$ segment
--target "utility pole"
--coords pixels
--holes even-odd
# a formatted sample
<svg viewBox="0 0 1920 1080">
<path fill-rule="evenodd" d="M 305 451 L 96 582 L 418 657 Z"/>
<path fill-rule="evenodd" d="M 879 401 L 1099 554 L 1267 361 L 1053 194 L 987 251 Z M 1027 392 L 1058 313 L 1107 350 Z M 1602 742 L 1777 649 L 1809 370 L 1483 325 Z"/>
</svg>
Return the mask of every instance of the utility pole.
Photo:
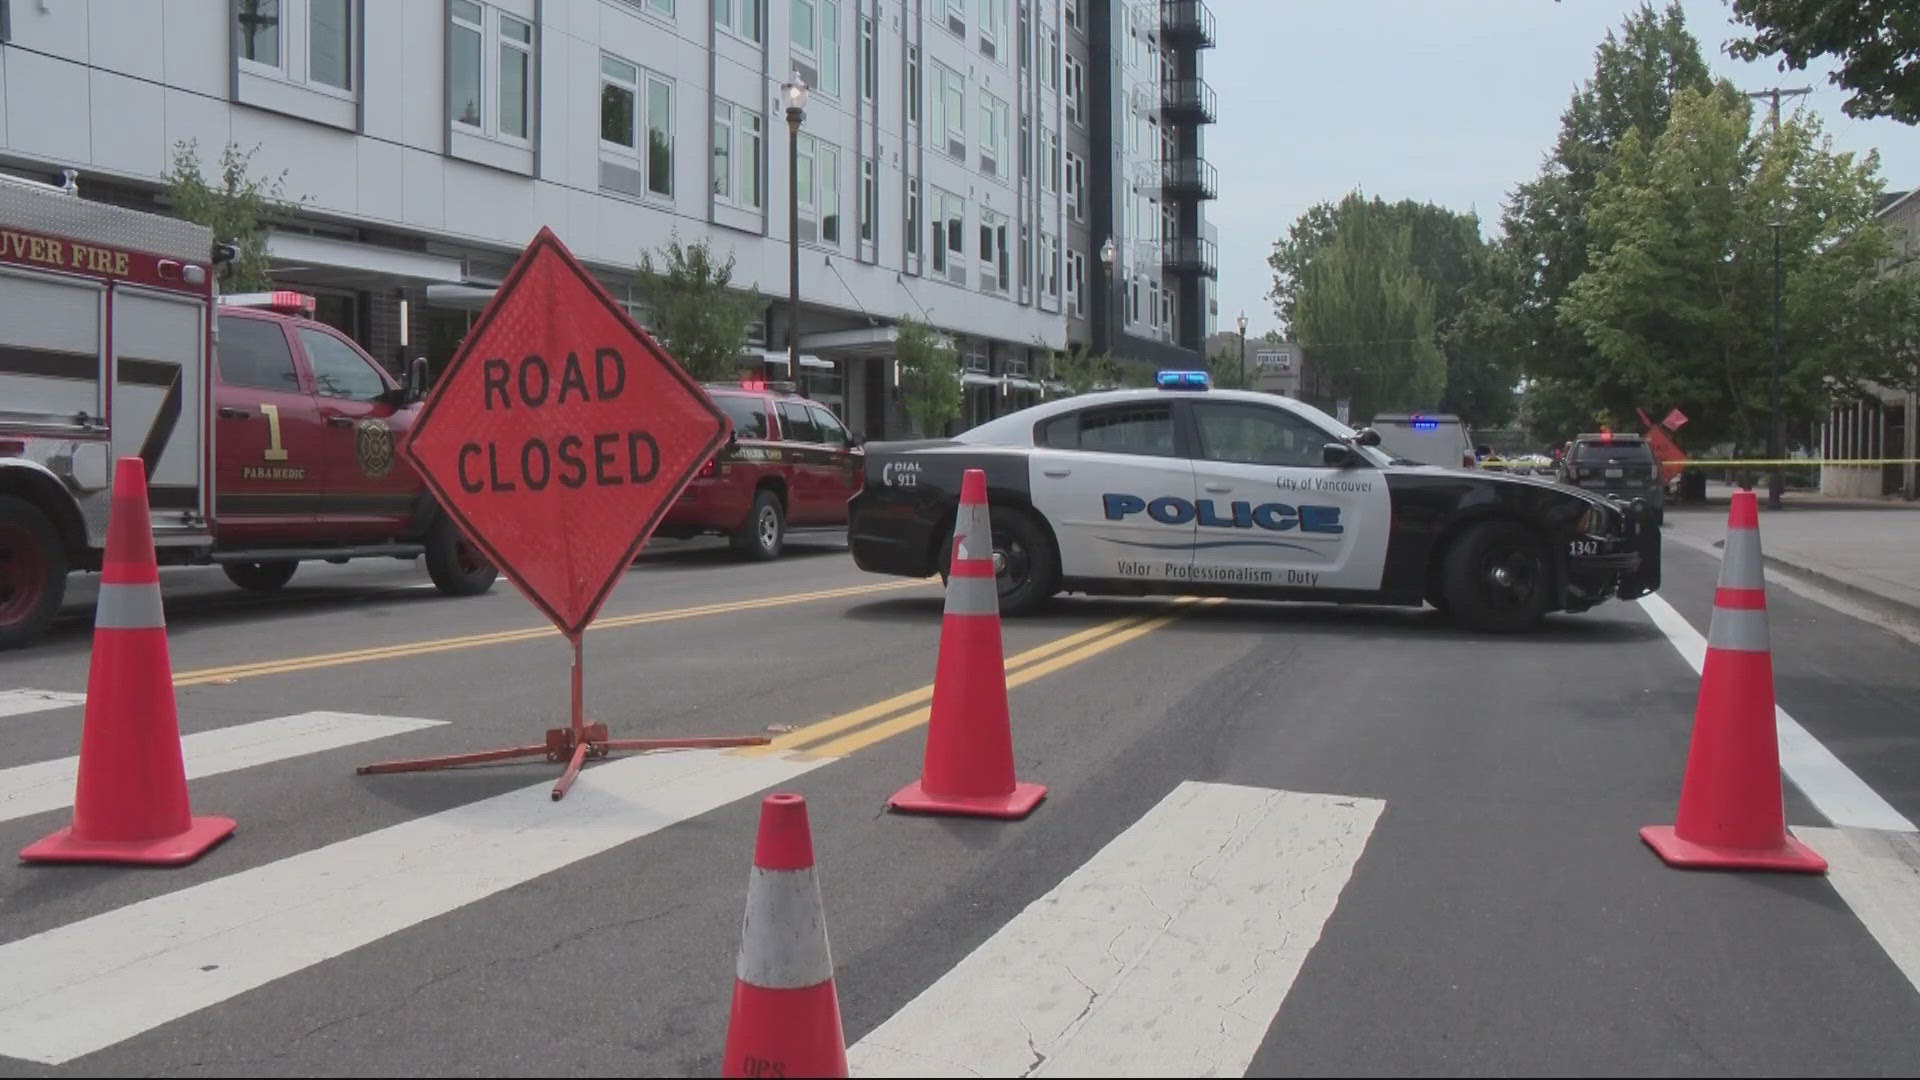
<svg viewBox="0 0 1920 1080">
<path fill-rule="evenodd" d="M 1781 302 L 1782 280 L 1780 253 L 1782 223 L 1777 221 L 1771 224 L 1773 235 L 1773 312 L 1772 363 L 1770 375 L 1770 411 L 1767 452 L 1770 461 L 1767 505 L 1769 509 L 1780 509 L 1784 483 L 1783 469 L 1778 463 L 1784 452 L 1784 438 L 1780 396 L 1781 336 Z M 1772 131 L 1777 140 L 1780 127 L 1781 97 L 1786 96 L 1803 96 L 1811 93 L 1811 88 L 1785 88 L 1775 87 L 1767 90 L 1746 92 L 1744 96 L 1751 98 L 1770 98 Z"/>
</svg>

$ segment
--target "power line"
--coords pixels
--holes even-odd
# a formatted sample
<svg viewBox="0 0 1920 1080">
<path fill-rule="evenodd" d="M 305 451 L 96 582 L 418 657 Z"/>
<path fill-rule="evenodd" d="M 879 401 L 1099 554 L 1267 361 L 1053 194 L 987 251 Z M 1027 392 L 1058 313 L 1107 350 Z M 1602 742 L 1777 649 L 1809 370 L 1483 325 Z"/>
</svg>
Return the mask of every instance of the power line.
<svg viewBox="0 0 1920 1080">
<path fill-rule="evenodd" d="M 1805 96 L 1812 92 L 1811 88 L 1785 88 L 1776 87 L 1764 90 L 1743 92 L 1743 96 L 1756 99 L 1771 99 L 1771 114 L 1773 131 L 1776 136 L 1779 131 L 1781 103 L 1780 99 L 1784 96 Z"/>
</svg>

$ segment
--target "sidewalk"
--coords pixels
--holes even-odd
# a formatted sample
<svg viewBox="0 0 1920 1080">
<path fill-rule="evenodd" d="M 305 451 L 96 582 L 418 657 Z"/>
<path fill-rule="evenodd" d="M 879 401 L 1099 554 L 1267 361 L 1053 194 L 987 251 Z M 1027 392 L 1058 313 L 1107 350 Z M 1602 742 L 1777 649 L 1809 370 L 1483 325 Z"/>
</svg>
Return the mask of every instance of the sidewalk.
<svg viewBox="0 0 1920 1080">
<path fill-rule="evenodd" d="M 1779 511 L 1766 510 L 1764 489 L 1760 492 L 1762 544 L 1768 566 L 1806 578 L 1825 588 L 1908 619 L 1920 619 L 1920 502 L 1831 498 L 1808 492 L 1788 492 Z M 1733 487 L 1710 483 L 1705 504 L 1668 504 L 1665 533 L 1667 539 L 1718 554 L 1725 541 L 1728 503 Z"/>
</svg>

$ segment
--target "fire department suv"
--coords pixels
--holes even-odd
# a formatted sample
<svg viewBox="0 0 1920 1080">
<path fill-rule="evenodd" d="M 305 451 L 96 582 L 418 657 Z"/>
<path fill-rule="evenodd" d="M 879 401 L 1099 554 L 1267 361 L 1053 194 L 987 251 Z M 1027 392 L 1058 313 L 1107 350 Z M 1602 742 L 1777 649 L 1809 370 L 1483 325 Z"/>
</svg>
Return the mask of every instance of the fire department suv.
<svg viewBox="0 0 1920 1080">
<path fill-rule="evenodd" d="M 982 424 L 952 439 L 867 444 L 863 490 L 851 501 L 849 536 L 852 556 L 862 569 L 910 577 L 944 572 L 962 473 L 972 467 L 988 478 L 994 553 L 1003 613 L 1023 613 L 1060 591 L 1100 594 L 1202 594 L 1261 599 L 1437 606 L 1477 631 L 1516 631 L 1532 626 L 1548 611 L 1582 611 L 1612 596 L 1631 599 L 1655 591 L 1660 581 L 1660 537 L 1645 508 L 1549 482 L 1491 472 L 1419 465 L 1382 452 L 1375 432 L 1354 430 L 1300 401 L 1262 393 L 1210 390 L 1203 372 L 1162 372 L 1158 388 L 1088 394 L 1038 405 Z"/>
<path fill-rule="evenodd" d="M 487 591 L 497 572 L 474 553 L 395 450 L 416 412 L 426 370 L 418 361 L 405 386 L 399 385 L 347 338 L 311 318 L 312 298 L 285 292 L 216 300 L 213 238 L 207 230 L 178 220 L 84 200 L 64 188 L 0 178 L 0 648 L 23 646 L 42 633 L 59 608 L 69 571 L 99 569 L 107 522 L 113 460 L 130 455 L 144 460 L 157 556 L 162 565 L 217 564 L 244 589 L 272 590 L 288 582 L 300 560 L 420 556 L 441 592 L 462 595 Z"/>
</svg>

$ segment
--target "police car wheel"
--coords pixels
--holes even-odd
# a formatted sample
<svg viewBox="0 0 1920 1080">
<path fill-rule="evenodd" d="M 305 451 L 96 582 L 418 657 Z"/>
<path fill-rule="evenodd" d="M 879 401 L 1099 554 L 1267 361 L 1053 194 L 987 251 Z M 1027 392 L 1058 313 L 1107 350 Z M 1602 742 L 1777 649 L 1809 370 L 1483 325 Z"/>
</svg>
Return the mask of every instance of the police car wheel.
<svg viewBox="0 0 1920 1080">
<path fill-rule="evenodd" d="M 763 488 L 756 492 L 753 504 L 747 519 L 731 538 L 734 550 L 747 558 L 760 561 L 777 558 L 784 546 L 784 516 L 779 498 L 774 492 Z"/>
<path fill-rule="evenodd" d="M 285 559 L 223 564 L 222 570 L 232 583 L 246 590 L 260 592 L 271 592 L 284 586 L 296 572 L 298 565 L 297 560 Z"/>
<path fill-rule="evenodd" d="M 442 515 L 429 532 L 425 546 L 425 561 L 430 578 L 441 594 L 453 596 L 472 596 L 488 591 L 497 579 L 498 571 L 461 533 L 450 517 Z"/>
<path fill-rule="evenodd" d="M 1474 631 L 1508 633 L 1529 629 L 1539 621 L 1549 606 L 1552 575 L 1545 551 L 1532 531 L 1512 521 L 1489 521 L 1472 526 L 1453 542 L 1443 560 L 1442 587 L 1448 610 L 1461 624 Z"/>
<path fill-rule="evenodd" d="M 1000 610 L 1003 615 L 1021 615 L 1037 609 L 1057 592 L 1055 555 L 1051 538 L 1026 512 L 996 507 L 992 512 L 992 543 Z M 940 573 L 944 584 L 947 578 L 953 543 L 950 528 L 944 540 Z"/>
<path fill-rule="evenodd" d="M 68 569 L 66 551 L 54 526 L 37 507 L 17 497 L 0 495 L 0 649 L 20 648 L 42 636 L 61 606 Z"/>
</svg>

